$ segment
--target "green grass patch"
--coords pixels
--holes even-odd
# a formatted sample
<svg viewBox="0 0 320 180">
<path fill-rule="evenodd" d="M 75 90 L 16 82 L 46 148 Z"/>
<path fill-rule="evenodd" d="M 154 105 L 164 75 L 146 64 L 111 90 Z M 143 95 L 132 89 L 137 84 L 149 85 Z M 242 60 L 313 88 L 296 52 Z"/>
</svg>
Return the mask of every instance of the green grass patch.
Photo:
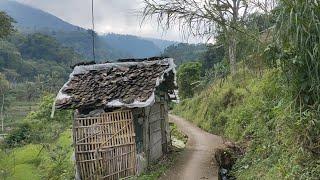
<svg viewBox="0 0 320 180">
<path fill-rule="evenodd" d="M 13 153 L 11 154 L 11 158 L 13 158 L 14 159 L 16 164 L 26 164 L 30 163 L 30 164 L 38 162 L 41 160 L 40 157 L 43 156 L 44 152 L 43 150 L 41 155 L 40 153 L 42 146 L 40 145 L 28 144 L 28 145 L 14 149 Z"/>
<path fill-rule="evenodd" d="M 10 150 L 4 151 L 0 151 L 0 179 L 19 179 L 23 180 L 52 179 L 52 178 L 59 179 L 71 179 L 74 177 L 73 170 L 73 163 L 71 158 L 73 150 L 72 145 L 71 131 L 72 130 L 68 129 L 61 133 L 58 139 L 54 143 L 49 145 L 43 146 L 39 144 L 30 144 Z"/>
<path fill-rule="evenodd" d="M 7 179 L 9 180 L 39 180 L 42 178 L 39 175 L 39 171 L 36 166 L 35 166 L 31 164 L 20 164 L 16 165 L 13 171 L 13 175 L 12 176 Z"/>
</svg>

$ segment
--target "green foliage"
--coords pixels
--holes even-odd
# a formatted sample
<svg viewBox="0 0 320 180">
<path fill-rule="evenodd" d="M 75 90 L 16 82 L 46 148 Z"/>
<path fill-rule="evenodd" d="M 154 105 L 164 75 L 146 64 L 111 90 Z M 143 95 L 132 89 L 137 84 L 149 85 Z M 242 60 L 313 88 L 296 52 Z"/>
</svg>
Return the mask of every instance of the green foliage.
<svg viewBox="0 0 320 180">
<path fill-rule="evenodd" d="M 39 153 L 41 146 L 37 145 L 30 144 L 25 146 L 17 148 L 13 150 L 0 150 L 0 157 L 1 155 L 0 164 L 0 168 L 2 172 L 2 174 L 0 171 L 0 179 L 25 179 L 29 178 L 36 179 L 40 179 L 40 177 L 38 173 L 37 166 L 41 160 Z"/>
<path fill-rule="evenodd" d="M 77 62 L 77 61 L 79 57 L 71 48 L 68 48 L 61 46 L 61 44 L 56 41 L 53 37 L 39 33 L 34 33 L 36 34 L 32 34 L 28 35 L 22 39 L 19 40 L 16 44 L 21 54 L 24 59 L 33 59 L 37 60 L 44 59 L 49 61 L 53 61 L 58 63 L 62 63 L 69 66 L 72 65 Z"/>
<path fill-rule="evenodd" d="M 44 84 L 47 89 L 52 89 L 57 90 L 57 86 L 61 87 L 62 83 L 68 76 L 71 70 L 68 66 L 81 60 L 80 56 L 75 53 L 72 49 L 64 47 L 51 37 L 37 33 L 26 36 L 16 33 L 10 39 L 10 41 L 0 40 L 0 71 L 4 73 L 9 81 L 14 82 L 34 81 L 41 80 Z M 54 78 L 53 83 L 50 79 Z"/>
<path fill-rule="evenodd" d="M 0 178 L 2 179 L 6 179 L 12 175 L 12 172 L 14 167 L 12 161 L 14 161 L 14 159 L 12 158 L 10 158 L 9 153 L 1 149 L 0 150 Z"/>
<path fill-rule="evenodd" d="M 14 33 L 14 25 L 13 27 L 14 20 L 4 12 L 2 11 L 0 11 L 0 38 L 2 38 L 6 37 L 12 33 L 13 31 Z"/>
<path fill-rule="evenodd" d="M 188 98 L 189 98 L 193 96 L 195 92 L 195 83 L 196 83 L 200 80 L 201 68 L 201 63 L 197 62 L 187 62 L 189 63 L 182 64 L 179 68 L 177 74 L 177 81 L 179 89 L 179 97 L 183 98 L 181 99 Z"/>
<path fill-rule="evenodd" d="M 53 95 L 45 95 L 42 99 L 40 104 L 37 110 L 30 113 L 27 116 L 17 128 L 9 134 L 9 135 L 6 139 L 7 145 L 11 147 L 17 145 L 21 145 L 22 142 L 43 143 L 48 144 L 46 143 L 51 143 L 57 139 L 60 135 L 67 127 L 71 125 L 71 118 L 72 116 L 70 111 L 60 111 L 56 112 L 54 118 L 50 118 L 53 103 L 54 99 Z"/>
<path fill-rule="evenodd" d="M 25 120 L 27 122 L 33 123 L 32 124 L 32 135 L 30 138 L 32 142 L 37 143 L 50 143 L 58 138 L 61 132 L 62 133 L 69 125 L 70 127 L 71 123 L 72 115 L 70 111 L 58 111 L 56 112 L 54 117 L 52 118 L 50 117 L 53 103 L 54 99 L 53 95 L 47 95 L 42 98 L 41 102 L 37 111 L 29 113 Z"/>
<path fill-rule="evenodd" d="M 73 150 L 71 145 L 71 139 L 72 139 L 70 130 L 67 130 L 62 133 L 55 143 L 48 148 L 47 149 L 47 155 L 48 155 L 45 160 L 41 163 L 40 168 L 42 171 L 42 178 L 47 179 L 73 179 L 74 177 L 74 166 L 72 161 L 71 158 Z"/>
<path fill-rule="evenodd" d="M 45 95 L 41 100 L 38 108 L 34 111 L 28 114 L 26 118 L 12 131 L 11 131 L 4 141 L 8 149 L 1 149 L 0 156 L 10 161 L 0 161 L 0 178 L 5 177 L 9 179 L 24 179 L 23 174 L 31 175 L 26 178 L 41 179 L 71 179 L 74 177 L 73 164 L 71 160 L 72 150 L 72 145 L 71 130 L 67 129 L 71 126 L 71 111 L 56 111 L 54 118 L 50 118 L 52 106 L 54 99 L 53 95 Z"/>
<path fill-rule="evenodd" d="M 20 165 L 16 165 L 15 168 L 14 174 L 10 177 L 9 176 L 8 180 L 18 180 L 16 179 L 23 180 L 31 180 L 29 179 L 35 180 L 39 180 L 41 179 L 37 172 L 38 171 L 36 167 L 28 164 L 18 164 Z"/>
<path fill-rule="evenodd" d="M 10 132 L 10 134 L 5 138 L 5 142 L 8 147 L 12 147 L 19 146 L 23 145 L 29 142 L 30 141 L 31 131 L 31 127 L 30 123 L 21 123 L 23 124 L 19 124 L 17 128 Z"/>
<path fill-rule="evenodd" d="M 276 40 L 274 45 L 276 48 L 278 53 L 278 57 L 281 67 L 286 74 L 289 83 L 292 83 L 296 85 L 293 93 L 298 96 L 302 103 L 302 104 L 314 106 L 319 106 L 320 98 L 320 66 L 319 62 L 320 56 L 320 48 L 319 44 L 320 38 L 320 6 L 319 2 L 311 0 L 304 1 L 298 0 L 286 1 L 288 0 L 281 0 L 277 13 L 278 16 L 276 28 Z"/>
<path fill-rule="evenodd" d="M 184 63 L 197 60 L 203 60 L 204 58 L 204 56 L 207 51 L 207 46 L 204 44 L 194 44 L 181 43 L 177 44 L 174 44 L 166 48 L 163 53 L 162 56 L 165 56 L 170 57 L 175 59 L 175 64 L 179 65 L 178 66 Z M 212 57 L 209 55 L 208 54 L 208 58 L 209 60 L 209 56 Z"/>
<path fill-rule="evenodd" d="M 65 179 L 73 179 L 74 175 L 73 167 L 73 163 L 71 157 L 73 150 L 71 144 L 72 143 L 71 132 L 70 130 L 65 130 L 56 141 L 51 144 L 47 146 L 41 145 L 30 144 L 10 150 L 3 151 L 5 150 L 0 149 L 0 179 Z"/>
<path fill-rule="evenodd" d="M 220 62 L 224 59 L 225 52 L 225 48 L 221 45 L 220 45 L 214 44 L 216 45 L 208 45 L 208 50 L 205 52 L 204 57 L 202 68 L 203 69 L 202 71 L 204 72 L 209 69 L 209 70 L 213 68 L 215 64 L 219 63 Z"/>
<path fill-rule="evenodd" d="M 223 84 L 218 80 L 210 87 L 194 98 L 185 100 L 175 107 L 174 112 L 192 121 L 202 128 L 210 132 L 222 135 L 235 141 L 241 142 L 246 148 L 246 154 L 237 161 L 232 172 L 239 179 L 317 179 L 320 170 L 318 164 L 320 160 L 315 148 L 311 145 L 319 136 L 319 132 L 320 126 L 318 120 L 318 113 L 316 109 L 311 109 L 301 112 L 295 110 L 295 98 L 289 93 L 294 86 L 288 86 L 285 82 L 284 73 L 279 70 L 275 69 L 266 71 L 261 78 L 246 71 L 244 73 L 240 71 L 232 78 L 229 77 Z"/>
</svg>

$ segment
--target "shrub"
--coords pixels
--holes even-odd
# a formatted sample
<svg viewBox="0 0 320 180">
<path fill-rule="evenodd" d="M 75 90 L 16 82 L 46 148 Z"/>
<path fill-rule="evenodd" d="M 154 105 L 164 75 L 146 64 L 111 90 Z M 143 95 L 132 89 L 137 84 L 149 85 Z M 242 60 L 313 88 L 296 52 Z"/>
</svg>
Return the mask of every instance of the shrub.
<svg viewBox="0 0 320 180">
<path fill-rule="evenodd" d="M 12 131 L 5 139 L 5 144 L 9 147 L 11 147 L 20 146 L 29 142 L 30 142 L 31 130 L 31 125 L 28 123 L 27 122 L 19 124 L 17 128 Z"/>
</svg>

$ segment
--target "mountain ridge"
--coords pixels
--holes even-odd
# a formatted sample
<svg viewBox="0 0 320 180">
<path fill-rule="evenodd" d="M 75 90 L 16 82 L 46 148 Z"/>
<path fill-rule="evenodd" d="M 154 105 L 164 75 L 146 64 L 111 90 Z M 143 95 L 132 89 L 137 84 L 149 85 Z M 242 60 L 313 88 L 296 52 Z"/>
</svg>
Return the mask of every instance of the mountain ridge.
<svg viewBox="0 0 320 180">
<path fill-rule="evenodd" d="M 91 30 L 86 29 L 69 23 L 54 15 L 44 11 L 19 2 L 6 0 L 0 0 L 0 9 L 6 12 L 15 19 L 17 29 L 23 33 L 36 33 L 38 32 L 52 36 L 65 46 L 73 48 L 80 54 L 88 59 L 92 59 L 92 42 Z M 100 35 L 96 34 L 96 47 L 97 59 L 101 61 L 106 60 L 113 60 L 121 58 L 140 58 L 152 56 L 157 56 L 161 55 L 165 48 L 176 43 L 174 41 L 143 37 L 132 35 L 125 35 L 114 33 L 105 33 L 107 34 Z"/>
</svg>

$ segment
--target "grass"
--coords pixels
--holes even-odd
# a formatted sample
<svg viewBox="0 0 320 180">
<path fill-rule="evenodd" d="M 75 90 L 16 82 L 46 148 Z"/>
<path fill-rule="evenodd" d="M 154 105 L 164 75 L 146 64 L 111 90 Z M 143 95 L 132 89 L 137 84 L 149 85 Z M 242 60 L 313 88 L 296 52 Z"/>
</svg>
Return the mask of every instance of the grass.
<svg viewBox="0 0 320 180">
<path fill-rule="evenodd" d="M 63 177 L 69 177 L 70 173 L 71 173 L 73 177 L 73 163 L 71 159 L 73 149 L 71 145 L 72 141 L 71 136 L 71 130 L 68 129 L 61 134 L 55 143 L 51 144 L 49 149 L 47 148 L 43 148 L 43 146 L 39 144 L 30 144 L 20 147 L 14 149 L 7 153 L 0 151 L 0 179 L 5 177 L 1 172 L 2 166 L 4 170 L 9 171 L 9 176 L 8 174 L 7 179 L 11 180 L 15 179 L 20 180 L 31 180 L 44 179 L 44 177 L 47 177 L 47 173 L 54 172 L 57 164 L 52 160 L 52 156 L 56 153 L 63 153 L 63 163 L 59 166 L 63 168 L 66 172 L 62 172 L 62 179 L 67 179 Z M 58 152 L 54 151 L 56 147 L 62 147 L 62 152 Z"/>
<path fill-rule="evenodd" d="M 13 171 L 14 172 L 12 176 L 7 179 L 9 180 L 39 180 L 42 178 L 39 175 L 39 173 L 37 167 L 31 164 L 19 164 L 17 165 L 16 165 Z"/>
<path fill-rule="evenodd" d="M 28 144 L 28 145 L 14 149 L 13 153 L 12 154 L 12 158 L 15 159 L 15 163 L 18 164 L 32 164 L 40 160 L 39 156 L 42 155 L 44 155 L 44 151 L 42 151 L 42 154 L 39 154 L 42 147 L 41 145 Z"/>
<path fill-rule="evenodd" d="M 242 144 L 246 150 L 246 154 L 237 161 L 232 172 L 237 179 L 319 179 L 320 170 L 319 165 L 320 161 L 320 157 L 316 154 L 309 150 L 308 145 L 319 136 L 319 123 L 314 119 L 319 119 L 317 110 L 298 111 L 292 104 L 295 102 L 295 98 L 290 94 L 291 88 L 282 78 L 281 71 L 277 70 L 266 70 L 262 77 L 246 72 L 245 77 L 242 71 L 233 77 L 228 77 L 225 83 L 215 83 L 193 98 L 184 100 L 174 108 L 174 113 L 179 115 L 193 122 L 203 129 L 209 132 L 221 135 L 227 138 Z"/>
</svg>

